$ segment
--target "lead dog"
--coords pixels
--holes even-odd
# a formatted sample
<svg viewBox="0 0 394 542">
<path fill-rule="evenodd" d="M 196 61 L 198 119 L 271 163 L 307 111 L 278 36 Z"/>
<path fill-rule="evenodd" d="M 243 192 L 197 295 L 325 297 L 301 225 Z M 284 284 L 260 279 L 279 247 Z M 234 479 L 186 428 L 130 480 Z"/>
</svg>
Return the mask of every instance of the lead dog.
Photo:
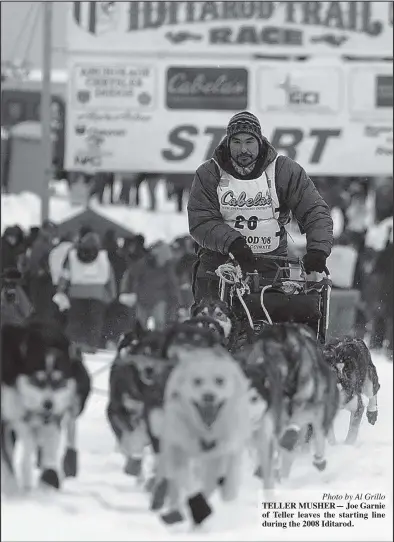
<svg viewBox="0 0 394 542">
<path fill-rule="evenodd" d="M 165 389 L 162 428 L 160 443 L 160 463 L 162 476 L 168 481 L 171 493 L 170 511 L 162 517 L 165 522 L 172 523 L 183 520 L 183 508 L 187 501 L 195 523 L 200 523 L 210 514 L 211 510 L 206 500 L 216 488 L 220 487 L 223 499 L 230 500 L 236 498 L 240 487 L 240 471 L 243 453 L 251 434 L 248 405 L 248 382 L 239 366 L 220 344 L 215 344 L 214 335 L 209 336 L 206 330 L 185 324 L 182 330 L 178 329 L 168 348 L 168 357 L 176 356 L 177 363 L 170 375 Z"/>
<path fill-rule="evenodd" d="M 375 425 L 378 415 L 377 396 L 380 386 L 376 369 L 371 358 L 370 351 L 363 340 L 349 337 L 340 340 L 336 340 L 326 346 L 323 351 L 324 358 L 335 371 L 340 393 L 340 408 L 350 411 L 350 419 L 348 432 L 345 443 L 354 444 L 357 439 L 360 425 L 365 408 L 368 408 L 366 413 L 369 424 Z M 332 442 L 336 442 L 333 430 L 330 435 Z"/>
<path fill-rule="evenodd" d="M 158 331 L 144 330 L 138 321 L 134 328 L 120 339 L 115 358 L 110 370 L 109 383 L 109 400 L 107 408 L 107 417 L 115 437 L 118 442 L 122 453 L 126 460 L 124 469 L 125 473 L 134 476 L 139 476 L 141 472 L 143 452 L 146 446 L 150 444 L 149 434 L 144 413 L 146 394 L 149 387 L 154 385 L 157 360 L 161 355 L 164 337 L 163 333 Z"/>
<path fill-rule="evenodd" d="M 14 458 L 15 443 L 21 442 L 23 453 L 21 471 L 23 486 L 27 489 L 32 488 L 33 476 L 33 458 L 41 450 L 41 482 L 56 489 L 60 487 L 59 467 L 57 457 L 60 450 L 60 439 L 63 426 L 66 434 L 67 448 L 62 462 L 65 476 L 77 476 L 76 419 L 84 409 L 90 392 L 90 378 L 82 362 L 82 358 L 57 326 L 46 323 L 34 322 L 22 326 L 4 325 L 1 330 L 2 388 L 2 428 L 1 435 L 2 469 L 11 490 L 18 490 Z"/>
</svg>

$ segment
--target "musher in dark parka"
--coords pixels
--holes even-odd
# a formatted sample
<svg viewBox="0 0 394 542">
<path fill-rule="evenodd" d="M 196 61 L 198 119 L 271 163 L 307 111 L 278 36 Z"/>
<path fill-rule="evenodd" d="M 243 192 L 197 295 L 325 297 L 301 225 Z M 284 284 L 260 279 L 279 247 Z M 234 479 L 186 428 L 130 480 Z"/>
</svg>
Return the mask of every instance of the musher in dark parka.
<svg viewBox="0 0 394 542">
<path fill-rule="evenodd" d="M 262 134 L 259 120 L 251 113 L 246 111 L 235 114 L 230 120 L 227 129 L 227 135 L 216 149 L 212 158 L 200 165 L 195 174 L 188 204 L 189 231 L 198 245 L 198 260 L 194 269 L 193 292 L 195 304 L 207 296 L 218 296 L 218 283 L 214 273 L 218 266 L 227 261 L 229 252 L 238 260 L 244 272 L 257 269 L 266 278 L 275 277 L 276 265 L 258 257 L 265 254 L 287 256 L 287 234 L 284 226 L 290 221 L 290 210 L 298 222 L 301 232 L 306 234 L 307 252 L 303 259 L 306 272 L 323 272 L 333 243 L 333 225 L 329 208 L 302 167 L 290 158 L 279 154 Z"/>
</svg>

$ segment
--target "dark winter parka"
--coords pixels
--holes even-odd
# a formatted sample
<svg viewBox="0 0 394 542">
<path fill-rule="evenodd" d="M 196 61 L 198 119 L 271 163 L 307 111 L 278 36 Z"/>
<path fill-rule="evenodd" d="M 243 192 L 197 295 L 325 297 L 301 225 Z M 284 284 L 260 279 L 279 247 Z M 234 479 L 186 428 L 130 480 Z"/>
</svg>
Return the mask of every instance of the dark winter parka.
<svg viewBox="0 0 394 542">
<path fill-rule="evenodd" d="M 199 263 L 197 276 L 204 276 L 207 271 L 213 271 L 228 259 L 229 247 L 234 240 L 242 236 L 240 232 L 226 224 L 221 213 L 217 189 L 220 181 L 220 172 L 217 164 L 235 178 L 248 180 L 258 178 L 275 159 L 278 154 L 266 138 L 263 138 L 263 147 L 254 169 L 251 174 L 241 177 L 233 167 L 228 148 L 227 137 L 215 150 L 213 158 L 203 163 L 197 170 L 193 181 L 188 204 L 189 231 L 199 247 L 198 252 Z M 280 155 L 276 161 L 275 172 L 275 182 L 279 205 L 280 243 L 278 249 L 270 254 L 275 255 L 287 255 L 287 234 L 284 226 L 289 222 L 291 211 L 298 222 L 301 232 L 306 234 L 307 250 L 320 250 L 329 256 L 333 242 L 333 225 L 329 208 L 302 167 L 290 158 Z"/>
</svg>

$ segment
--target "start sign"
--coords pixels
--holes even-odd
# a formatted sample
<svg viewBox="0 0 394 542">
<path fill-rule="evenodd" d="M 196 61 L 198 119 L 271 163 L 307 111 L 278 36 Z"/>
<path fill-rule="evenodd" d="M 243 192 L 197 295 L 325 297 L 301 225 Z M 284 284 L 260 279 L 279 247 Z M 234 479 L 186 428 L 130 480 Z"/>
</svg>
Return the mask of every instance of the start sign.
<svg viewBox="0 0 394 542">
<path fill-rule="evenodd" d="M 102 57 L 99 61 L 95 55 L 76 55 L 70 58 L 69 70 L 72 75 L 70 84 L 67 120 L 66 168 L 72 171 L 146 171 L 154 173 L 179 172 L 193 173 L 202 162 L 210 158 L 223 137 L 229 120 L 235 112 L 248 108 L 260 119 L 263 134 L 279 152 L 298 162 L 311 175 L 392 175 L 393 131 L 392 113 L 393 101 L 392 63 L 378 62 L 347 64 L 339 62 L 285 62 L 227 59 L 174 58 L 170 57 L 136 59 L 130 55 Z"/>
<path fill-rule="evenodd" d="M 321 161 L 323 153 L 325 152 L 331 138 L 339 138 L 341 135 L 341 129 L 332 130 L 328 129 L 313 129 L 306 131 L 294 128 L 276 128 L 268 139 L 280 154 L 284 154 L 297 161 L 297 154 L 299 154 L 299 145 L 306 139 L 312 140 L 312 145 L 310 154 L 308 160 L 308 164 L 317 164 Z M 215 149 L 223 138 L 226 132 L 225 128 L 221 127 L 208 126 L 200 133 L 198 127 L 191 125 L 182 125 L 174 128 L 169 134 L 169 140 L 170 146 L 162 151 L 163 158 L 168 161 L 183 161 L 189 158 L 194 152 L 196 140 L 202 135 L 207 136 L 208 142 L 204 156 L 204 160 L 211 158 Z"/>
</svg>

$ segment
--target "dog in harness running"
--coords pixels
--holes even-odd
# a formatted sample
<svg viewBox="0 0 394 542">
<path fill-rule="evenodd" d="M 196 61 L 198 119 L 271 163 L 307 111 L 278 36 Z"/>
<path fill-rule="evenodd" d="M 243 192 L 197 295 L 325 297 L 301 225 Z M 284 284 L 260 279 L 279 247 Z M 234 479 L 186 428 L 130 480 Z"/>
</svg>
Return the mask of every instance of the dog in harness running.
<svg viewBox="0 0 394 542">
<path fill-rule="evenodd" d="M 284 418 L 284 398 L 281 380 L 281 374 L 274 358 L 264 355 L 263 345 L 257 340 L 256 343 L 244 349 L 237 359 L 249 383 L 249 411 L 253 429 L 251 443 L 251 452 L 254 457 L 255 475 L 262 478 L 265 492 L 269 499 L 274 488 L 277 462 L 279 453 L 279 440 L 283 428 Z"/>
<path fill-rule="evenodd" d="M 77 475 L 76 419 L 84 409 L 90 392 L 90 378 L 83 364 L 81 355 L 69 341 L 57 326 L 46 323 L 32 322 L 22 326 L 4 325 L 1 331 L 2 387 L 2 418 L 1 423 L 2 481 L 6 486 L 8 482 L 10 491 L 18 491 L 14 461 L 14 450 L 16 442 L 20 441 L 23 448 L 21 468 L 23 488 L 31 489 L 33 482 L 32 458 L 37 457 L 41 473 L 40 482 L 59 490 L 60 482 L 58 459 L 63 428 L 66 436 L 66 451 L 63 457 L 63 469 L 65 477 Z"/>
<path fill-rule="evenodd" d="M 376 368 L 372 361 L 370 351 L 363 340 L 350 337 L 346 337 L 340 340 L 338 339 L 326 345 L 323 351 L 324 359 L 335 370 L 340 396 L 340 408 L 350 411 L 350 420 L 348 432 L 345 443 L 354 444 L 357 439 L 362 418 L 365 408 L 367 409 L 366 415 L 369 423 L 373 425 L 377 422 L 378 413 L 377 396 L 380 386 Z M 332 430 L 330 437 L 334 444 L 335 436 Z"/>
<path fill-rule="evenodd" d="M 245 321 L 241 320 L 240 315 L 236 315 L 234 311 L 229 307 L 227 303 L 219 299 L 211 298 L 204 298 L 193 308 L 192 317 L 204 316 L 209 317 L 217 321 L 223 330 L 224 336 L 223 345 L 233 354 L 240 351 L 246 344 L 250 344 L 254 338 L 254 332 L 250 329 L 249 324 Z"/>
<path fill-rule="evenodd" d="M 168 509 L 161 517 L 168 525 L 185 520 L 183 509 L 187 503 L 195 523 L 201 523 L 212 512 L 207 499 L 218 486 L 224 500 L 234 499 L 240 487 L 240 457 L 250 436 L 247 389 L 247 382 L 240 368 L 230 355 L 219 343 L 220 337 L 214 332 L 191 321 L 174 326 L 168 333 L 165 348 L 165 357 L 176 362 L 165 387 L 158 471 L 160 475 L 152 503 L 152 509 L 160 509 L 165 503 Z"/>
<path fill-rule="evenodd" d="M 282 471 L 283 475 L 288 475 L 296 446 L 300 443 L 309 425 L 313 427 L 314 457 L 313 463 L 320 471 L 326 467 L 325 450 L 325 440 L 332 425 L 338 409 L 339 396 L 334 373 L 323 359 L 322 354 L 309 328 L 295 324 L 273 324 L 262 329 L 256 341 L 256 348 L 259 348 L 259 356 L 263 359 L 270 359 L 279 369 L 281 391 L 283 395 L 282 428 L 278 443 L 285 452 L 286 464 Z"/>
<path fill-rule="evenodd" d="M 107 416 L 112 430 L 125 460 L 124 473 L 133 476 L 139 476 L 141 472 L 143 453 L 146 446 L 150 444 L 150 440 L 145 417 L 145 395 L 148 387 L 155 383 L 157 361 L 160 357 L 164 338 L 163 333 L 158 331 L 144 330 L 138 322 L 133 330 L 122 337 L 119 342 L 116 355 L 110 371 L 109 380 L 109 402 L 107 408 Z"/>
</svg>

